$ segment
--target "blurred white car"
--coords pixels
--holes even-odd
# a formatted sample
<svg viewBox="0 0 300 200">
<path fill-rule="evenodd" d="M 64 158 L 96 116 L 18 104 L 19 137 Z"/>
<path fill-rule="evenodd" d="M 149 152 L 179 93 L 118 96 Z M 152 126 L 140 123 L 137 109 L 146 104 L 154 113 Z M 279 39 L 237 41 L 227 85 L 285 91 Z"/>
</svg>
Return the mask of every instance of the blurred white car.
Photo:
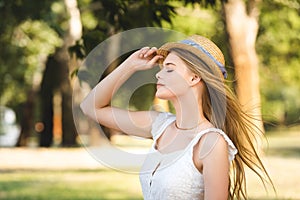
<svg viewBox="0 0 300 200">
<path fill-rule="evenodd" d="M 7 107 L 3 106 L 0 106 L 0 146 L 5 147 L 11 147 L 16 145 L 18 138 L 20 134 L 20 129 L 18 125 L 16 123 L 16 117 L 15 112 L 11 109 Z"/>
</svg>

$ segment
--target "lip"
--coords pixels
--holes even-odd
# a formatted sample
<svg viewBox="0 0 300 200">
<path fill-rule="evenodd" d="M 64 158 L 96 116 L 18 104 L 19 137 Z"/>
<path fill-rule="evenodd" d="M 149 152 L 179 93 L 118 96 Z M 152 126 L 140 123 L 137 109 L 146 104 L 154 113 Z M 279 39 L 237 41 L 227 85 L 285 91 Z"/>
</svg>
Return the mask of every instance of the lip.
<svg viewBox="0 0 300 200">
<path fill-rule="evenodd" d="M 159 87 L 165 86 L 163 84 L 159 83 L 157 83 L 156 86 L 157 90 Z"/>
</svg>

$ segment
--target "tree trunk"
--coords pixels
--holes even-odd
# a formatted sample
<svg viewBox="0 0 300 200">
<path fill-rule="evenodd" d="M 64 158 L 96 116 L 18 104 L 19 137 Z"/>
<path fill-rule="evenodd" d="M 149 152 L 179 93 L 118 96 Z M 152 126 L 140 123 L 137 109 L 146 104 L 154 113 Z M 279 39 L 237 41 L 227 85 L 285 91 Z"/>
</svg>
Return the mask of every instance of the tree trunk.
<svg viewBox="0 0 300 200">
<path fill-rule="evenodd" d="M 42 95 L 41 101 L 42 107 L 42 111 L 43 115 L 42 120 L 44 127 L 44 128 L 40 135 L 40 146 L 43 147 L 49 147 L 52 145 L 53 139 L 53 104 L 52 100 L 53 96 L 52 93 L 48 93 L 50 94 L 46 94 Z"/>
<path fill-rule="evenodd" d="M 73 119 L 72 110 L 72 88 L 70 83 L 69 76 L 68 65 L 64 65 L 63 79 L 60 88 L 61 86 L 62 102 L 62 134 L 62 146 L 67 147 L 75 146 L 76 144 L 76 140 L 77 134 Z"/>
<path fill-rule="evenodd" d="M 64 45 L 60 57 L 62 65 L 61 66 L 61 73 L 62 77 L 61 81 L 60 86 L 62 97 L 62 145 L 65 146 L 76 146 L 76 140 L 77 134 L 73 119 L 72 110 L 72 88 L 69 73 L 75 67 L 76 63 L 76 57 L 72 57 L 69 55 L 68 48 L 75 44 L 76 40 L 80 39 L 82 35 L 82 26 L 80 16 L 80 12 L 77 6 L 77 0 L 64 0 L 65 5 L 67 12 L 69 15 L 69 24 L 68 31 L 64 38 Z"/>
<path fill-rule="evenodd" d="M 62 47 L 56 50 L 55 54 L 49 57 L 46 66 L 42 83 L 41 91 L 42 119 L 45 127 L 41 134 L 40 139 L 40 146 L 48 147 L 52 145 L 53 139 L 53 98 L 55 89 L 59 90 L 62 97 L 61 110 L 62 118 L 62 146 L 76 146 L 76 129 L 73 121 L 72 108 L 72 90 L 70 78 L 69 73 L 70 70 L 76 62 L 76 58 L 71 59 L 68 50 L 69 47 L 75 44 L 75 41 L 81 38 L 82 31 L 82 27 L 80 19 L 80 13 L 77 7 L 77 0 L 64 0 L 65 6 L 70 18 L 69 19 L 69 24 L 68 31 L 65 35 L 64 39 L 64 43 Z"/>
<path fill-rule="evenodd" d="M 258 23 L 258 17 L 259 13 L 256 5 L 259 1 L 255 0 L 249 0 L 247 9 L 244 0 L 229 0 L 224 5 L 226 25 L 228 35 L 231 48 L 231 53 L 235 69 L 236 87 L 237 96 L 245 111 L 254 116 L 253 123 L 263 130 L 263 124 L 261 119 L 260 100 L 258 59 L 256 54 L 255 45 L 257 35 L 259 26 Z"/>
<path fill-rule="evenodd" d="M 59 63 L 56 61 L 55 56 L 49 56 L 47 61 L 46 63 L 46 67 L 44 71 L 43 77 L 41 85 L 40 95 L 41 101 L 41 112 L 42 120 L 44 127 L 44 128 L 40 134 L 40 146 L 43 147 L 49 147 L 52 145 L 53 139 L 53 112 L 54 114 L 53 107 L 53 97 L 54 89 L 57 88 L 57 83 L 59 82 L 58 71 L 59 67 Z"/>
<path fill-rule="evenodd" d="M 22 114 L 21 125 L 21 132 L 17 142 L 16 146 L 20 147 L 21 146 L 27 146 L 28 142 L 28 138 L 33 130 L 34 122 L 33 123 L 34 115 L 34 107 L 35 103 L 36 91 L 32 89 L 27 93 L 27 98 L 25 103 L 24 104 L 23 103 L 21 108 L 23 112 Z"/>
</svg>

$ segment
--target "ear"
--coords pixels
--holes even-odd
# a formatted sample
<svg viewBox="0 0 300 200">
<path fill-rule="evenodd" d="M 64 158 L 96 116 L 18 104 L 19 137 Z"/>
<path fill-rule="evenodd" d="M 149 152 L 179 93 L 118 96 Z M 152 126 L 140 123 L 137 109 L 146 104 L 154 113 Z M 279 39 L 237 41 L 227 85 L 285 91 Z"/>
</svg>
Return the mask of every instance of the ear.
<svg viewBox="0 0 300 200">
<path fill-rule="evenodd" d="M 190 82 L 190 86 L 193 86 L 197 84 L 201 81 L 201 76 L 200 78 L 197 74 L 193 74 L 191 77 Z"/>
</svg>

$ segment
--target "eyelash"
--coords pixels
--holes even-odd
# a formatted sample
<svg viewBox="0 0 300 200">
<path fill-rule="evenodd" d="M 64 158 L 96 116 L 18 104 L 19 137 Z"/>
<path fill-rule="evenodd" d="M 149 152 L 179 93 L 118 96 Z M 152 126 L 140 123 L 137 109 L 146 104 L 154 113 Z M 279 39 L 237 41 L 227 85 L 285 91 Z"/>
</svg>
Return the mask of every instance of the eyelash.
<svg viewBox="0 0 300 200">
<path fill-rule="evenodd" d="M 168 69 L 167 72 L 173 72 L 173 70 L 172 69 Z"/>
</svg>

